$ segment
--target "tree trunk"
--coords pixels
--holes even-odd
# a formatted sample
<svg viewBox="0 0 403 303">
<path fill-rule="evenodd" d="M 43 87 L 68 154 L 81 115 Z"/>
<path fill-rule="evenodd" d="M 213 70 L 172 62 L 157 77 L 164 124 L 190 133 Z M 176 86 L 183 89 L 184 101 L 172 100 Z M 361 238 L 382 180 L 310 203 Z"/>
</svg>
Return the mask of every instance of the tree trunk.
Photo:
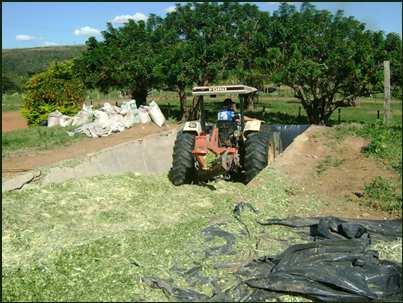
<svg viewBox="0 0 403 303">
<path fill-rule="evenodd" d="M 310 124 L 322 125 L 321 124 L 320 113 L 319 108 L 317 108 L 311 103 L 308 104 L 304 102 L 302 102 L 302 104 L 307 114 L 308 120 Z"/>
<path fill-rule="evenodd" d="M 328 109 L 324 106 L 323 101 L 318 101 L 320 102 L 311 102 L 307 103 L 305 102 L 301 102 L 307 114 L 308 120 L 310 124 L 321 125 L 327 125 L 329 124 L 329 120 L 332 113 L 332 111 Z"/>
<path fill-rule="evenodd" d="M 200 116 L 200 114 L 199 112 L 201 99 L 204 98 L 201 96 L 194 96 L 192 102 L 192 107 L 189 112 L 189 119 L 192 120 L 198 120 Z"/>
<path fill-rule="evenodd" d="M 185 121 L 188 119 L 190 112 L 188 107 L 186 103 L 187 99 L 185 89 L 185 87 L 179 86 L 178 86 L 178 93 L 180 105 L 180 111 L 181 121 Z"/>
<path fill-rule="evenodd" d="M 200 106 L 200 103 L 203 97 L 204 96 L 194 96 L 192 102 L 192 107 L 190 110 L 189 119 L 192 120 L 198 120 L 200 116 L 199 110 Z M 198 82 L 198 86 L 208 86 L 209 81 L 207 80 L 209 79 L 205 79 L 199 83 Z"/>
<path fill-rule="evenodd" d="M 248 94 L 244 100 L 245 100 L 245 104 L 244 104 L 246 112 L 247 111 L 252 111 L 253 109 L 254 97 L 249 94 Z"/>
<path fill-rule="evenodd" d="M 132 98 L 132 99 L 136 100 L 136 106 L 139 107 L 142 105 L 146 105 L 147 98 L 148 94 L 148 90 L 145 88 L 146 89 L 141 89 L 131 90 L 130 94 Z"/>
</svg>

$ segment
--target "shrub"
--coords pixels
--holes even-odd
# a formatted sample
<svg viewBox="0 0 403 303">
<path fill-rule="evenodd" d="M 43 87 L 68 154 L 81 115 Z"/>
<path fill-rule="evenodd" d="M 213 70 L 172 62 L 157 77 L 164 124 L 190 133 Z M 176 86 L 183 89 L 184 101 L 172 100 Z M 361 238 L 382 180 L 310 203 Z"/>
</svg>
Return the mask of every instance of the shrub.
<svg viewBox="0 0 403 303">
<path fill-rule="evenodd" d="M 27 120 L 29 125 L 39 125 L 41 121 L 46 120 L 49 113 L 57 110 L 66 115 L 73 115 L 79 111 L 81 105 L 85 99 L 85 92 L 83 83 L 73 71 L 74 62 L 71 60 L 60 63 L 52 64 L 46 71 L 33 75 L 25 86 L 24 104 L 22 109 L 22 113 Z"/>
<path fill-rule="evenodd" d="M 365 185 L 364 192 L 364 196 L 367 203 L 372 207 L 380 209 L 391 212 L 392 211 L 399 211 L 402 206 L 402 198 L 396 192 L 396 188 L 392 182 L 382 177 L 376 176 L 370 183 Z"/>
</svg>

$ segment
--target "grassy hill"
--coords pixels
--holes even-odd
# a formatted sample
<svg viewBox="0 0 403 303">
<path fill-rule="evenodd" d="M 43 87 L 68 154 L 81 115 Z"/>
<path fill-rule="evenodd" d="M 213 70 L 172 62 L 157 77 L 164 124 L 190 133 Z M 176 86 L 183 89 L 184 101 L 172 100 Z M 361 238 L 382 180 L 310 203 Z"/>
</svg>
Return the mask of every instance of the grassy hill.
<svg viewBox="0 0 403 303">
<path fill-rule="evenodd" d="M 78 46 L 67 46 L 27 48 L 11 49 L 2 49 L 2 75 L 5 76 L 17 84 L 20 88 L 26 80 L 33 74 L 41 71 L 47 68 L 51 62 L 60 61 L 75 57 L 84 51 L 85 47 L 83 44 Z"/>
</svg>

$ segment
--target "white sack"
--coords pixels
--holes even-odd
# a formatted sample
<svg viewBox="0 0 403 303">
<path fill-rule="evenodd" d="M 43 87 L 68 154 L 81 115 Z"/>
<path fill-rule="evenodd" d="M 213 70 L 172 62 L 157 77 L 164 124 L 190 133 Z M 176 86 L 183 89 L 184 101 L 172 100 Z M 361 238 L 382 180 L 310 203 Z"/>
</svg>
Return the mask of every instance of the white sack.
<svg viewBox="0 0 403 303">
<path fill-rule="evenodd" d="M 72 136 L 75 134 L 83 133 L 89 137 L 95 138 L 103 136 L 107 136 L 111 133 L 111 129 L 108 127 L 104 128 L 99 125 L 99 124 L 95 122 L 91 122 L 81 126 L 73 131 L 74 132 L 68 132 L 69 135 Z"/>
<path fill-rule="evenodd" d="M 142 106 L 138 109 L 140 121 L 143 125 L 144 124 L 151 122 L 151 119 L 148 113 L 147 107 L 143 106 Z"/>
<path fill-rule="evenodd" d="M 73 117 L 70 117 L 66 115 L 62 115 L 59 119 L 59 125 L 62 127 L 70 126 L 71 125 L 73 121 Z"/>
<path fill-rule="evenodd" d="M 130 128 L 132 126 L 136 123 L 140 123 L 139 111 L 138 111 L 135 100 L 130 100 L 130 101 L 122 103 L 121 108 L 120 114 L 124 116 L 124 120 L 125 126 L 126 128 Z"/>
<path fill-rule="evenodd" d="M 92 121 L 92 114 L 93 116 L 92 105 L 88 106 L 85 104 L 83 104 L 83 109 L 74 116 L 71 125 L 74 126 L 79 126 L 88 123 Z"/>
<path fill-rule="evenodd" d="M 94 112 L 95 120 L 94 122 L 98 124 L 99 126 L 105 128 L 103 127 L 108 127 L 110 123 L 109 120 L 108 114 L 105 112 L 99 110 L 95 110 Z"/>
<path fill-rule="evenodd" d="M 59 126 L 60 124 L 60 117 L 64 115 L 57 110 L 48 114 L 48 120 L 47 127 Z"/>
<path fill-rule="evenodd" d="M 110 103 L 106 102 L 105 102 L 102 108 L 100 109 L 105 112 L 109 115 L 113 115 L 117 113 L 120 113 L 121 111 L 121 109 L 120 108 L 116 106 L 112 106 Z"/>
<path fill-rule="evenodd" d="M 149 106 L 148 113 L 149 111 L 149 115 L 155 124 L 157 124 L 160 128 L 164 124 L 166 120 L 158 105 L 155 101 L 152 101 Z"/>
<path fill-rule="evenodd" d="M 121 107 L 121 111 L 120 113 L 124 115 L 131 111 L 137 110 L 136 101 L 134 100 L 129 100 L 131 101 L 126 101 L 122 103 Z"/>
<path fill-rule="evenodd" d="M 137 120 L 134 119 L 134 113 L 130 112 L 123 116 L 122 117 L 122 123 L 124 124 L 125 128 L 130 128 L 136 123 L 140 123 L 135 121 Z M 138 114 L 137 112 L 137 116 L 138 118 Z"/>
<path fill-rule="evenodd" d="M 124 119 L 122 115 L 116 114 L 109 118 L 109 127 L 110 127 L 112 132 L 121 132 L 125 130 L 125 128 Z"/>
</svg>

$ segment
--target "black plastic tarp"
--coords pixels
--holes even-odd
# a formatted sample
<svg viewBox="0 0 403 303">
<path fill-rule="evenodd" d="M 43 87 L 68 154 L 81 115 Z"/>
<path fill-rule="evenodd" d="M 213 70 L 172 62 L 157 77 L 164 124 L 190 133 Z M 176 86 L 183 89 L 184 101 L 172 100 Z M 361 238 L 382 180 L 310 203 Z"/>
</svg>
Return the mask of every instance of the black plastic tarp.
<svg viewBox="0 0 403 303">
<path fill-rule="evenodd" d="M 170 269 L 172 277 L 176 276 L 186 281 L 188 288 L 178 287 L 174 278 L 168 280 L 157 277 L 144 277 L 143 282 L 148 286 L 161 289 L 170 301 L 258 302 L 275 299 L 285 294 L 301 296 L 315 301 L 338 302 L 401 301 L 402 293 L 401 285 L 402 271 L 401 264 L 394 262 L 380 259 L 377 251 L 370 249 L 370 245 L 375 237 L 384 241 L 395 240 L 401 238 L 401 220 L 350 220 L 333 217 L 271 219 L 263 221 L 255 220 L 255 223 L 265 230 L 267 225 L 283 225 L 301 231 L 301 235 L 311 242 L 300 244 L 290 245 L 282 253 L 275 255 L 256 256 L 248 261 L 237 265 L 220 262 L 220 256 L 234 256 L 238 243 L 259 237 L 249 230 L 248 223 L 244 221 L 243 214 L 247 211 L 254 215 L 259 211 L 249 203 L 238 203 L 233 210 L 233 216 L 241 228 L 241 232 L 231 232 L 225 229 L 226 223 L 212 224 L 202 229 L 201 234 L 205 241 L 201 247 L 202 263 L 190 268 L 183 268 L 177 264 Z M 237 268 L 236 270 L 226 272 L 227 277 L 206 276 L 203 272 L 202 262 L 216 262 L 213 268 Z M 214 290 L 212 294 L 206 294 L 195 288 L 197 284 L 211 286 Z M 220 283 L 222 279 L 232 281 L 232 285 L 223 287 Z M 212 247 L 208 245 L 216 238 L 221 239 L 220 244 Z"/>
<path fill-rule="evenodd" d="M 302 125 L 294 124 L 287 125 L 283 124 L 273 124 L 267 126 L 270 132 L 278 132 L 280 133 L 280 137 L 282 144 L 282 150 L 284 150 L 292 143 L 295 138 L 296 137 L 301 134 L 306 130 L 307 130 L 310 125 L 308 124 L 300 124 Z"/>
</svg>

